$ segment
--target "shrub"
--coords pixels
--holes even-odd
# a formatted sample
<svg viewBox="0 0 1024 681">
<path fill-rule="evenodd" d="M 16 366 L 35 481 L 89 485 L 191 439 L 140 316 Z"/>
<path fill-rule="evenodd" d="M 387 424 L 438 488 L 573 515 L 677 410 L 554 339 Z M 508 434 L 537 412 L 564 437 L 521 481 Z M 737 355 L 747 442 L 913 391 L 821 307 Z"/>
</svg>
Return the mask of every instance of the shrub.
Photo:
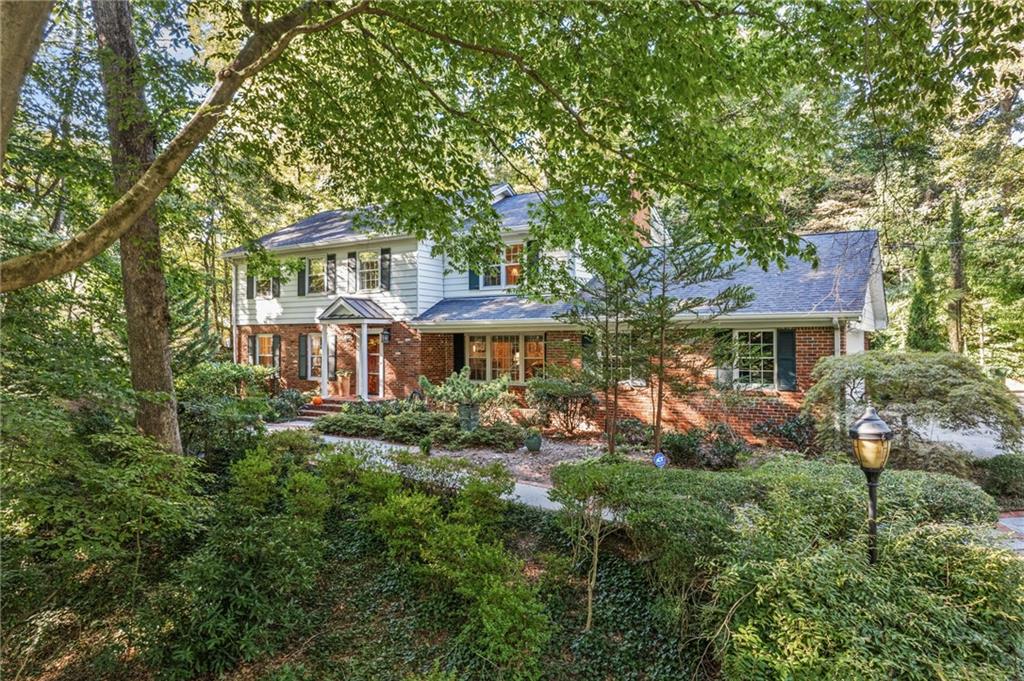
<svg viewBox="0 0 1024 681">
<path fill-rule="evenodd" d="M 561 431 L 570 436 L 576 433 L 582 425 L 594 417 L 598 402 L 591 387 L 582 382 L 558 378 L 538 377 L 527 380 L 526 397 L 527 403 L 538 411 L 546 424 L 552 424 Z"/>
<path fill-rule="evenodd" d="M 283 464 L 261 449 L 231 465 L 229 486 L 217 505 L 220 511 L 203 545 L 182 563 L 176 577 L 155 595 L 148 618 L 150 643 L 145 652 L 151 664 L 171 677 L 190 678 L 198 674 L 219 674 L 243 662 L 271 652 L 308 621 L 303 605 L 315 588 L 315 577 L 323 559 L 322 518 L 330 502 L 324 481 L 285 460 Z"/>
<path fill-rule="evenodd" d="M 469 378 L 470 370 L 467 365 L 459 372 L 453 373 L 440 385 L 435 386 L 424 376 L 419 376 L 419 383 L 425 395 L 429 398 L 441 404 L 450 406 L 467 405 L 474 405 L 482 408 L 500 400 L 506 399 L 510 395 L 507 391 L 509 379 L 506 375 L 489 381 L 473 381 Z"/>
<path fill-rule="evenodd" d="M 367 517 L 375 531 L 385 539 L 390 557 L 394 560 L 409 562 L 419 559 L 421 550 L 428 538 L 436 532 L 441 521 L 438 497 L 412 491 L 397 491 L 388 495 L 382 503 L 375 506 L 370 510 Z"/>
<path fill-rule="evenodd" d="M 713 425 L 705 432 L 704 441 L 698 452 L 698 466 L 709 470 L 719 470 L 736 467 L 738 456 L 748 450 L 746 443 L 731 427 L 724 423 L 718 423 Z"/>
<path fill-rule="evenodd" d="M 378 416 L 368 413 L 354 412 L 341 412 L 320 417 L 314 424 L 315 429 L 326 434 L 344 436 L 373 437 L 381 435 L 384 429 L 384 420 Z"/>
<path fill-rule="evenodd" d="M 982 485 L 986 492 L 997 497 L 1011 499 L 1024 499 L 1024 453 L 1013 453 L 1009 454 L 1002 454 L 980 462 L 982 473 Z"/>
<path fill-rule="evenodd" d="M 299 408 L 306 403 L 306 398 L 300 391 L 293 389 L 287 389 L 281 391 L 267 400 L 268 410 L 267 420 L 276 422 L 294 419 L 298 414 Z"/>
<path fill-rule="evenodd" d="M 426 404 L 421 399 L 401 399 L 365 401 L 361 398 L 356 401 L 342 403 L 342 411 L 351 414 L 366 414 L 382 418 L 407 412 L 419 412 L 426 411 Z"/>
<path fill-rule="evenodd" d="M 632 449 L 641 448 L 650 446 L 653 440 L 653 427 L 638 419 L 632 418 L 625 418 L 617 421 L 616 426 L 615 438 L 617 444 L 626 446 Z"/>
<path fill-rule="evenodd" d="M 408 411 L 385 417 L 381 433 L 385 439 L 405 444 L 416 445 L 425 437 L 430 437 L 437 442 L 442 442 L 442 438 L 438 436 L 438 431 L 447 428 L 447 434 L 457 429 L 457 418 L 447 413 L 420 411 Z"/>
<path fill-rule="evenodd" d="M 206 470 L 223 476 L 231 464 L 257 445 L 265 433 L 262 417 L 265 404 L 260 400 L 221 399 L 202 402 L 179 402 L 179 425 L 184 452 L 201 460 Z"/>
<path fill-rule="evenodd" d="M 848 679 L 852 678 L 963 679 L 1011 679 L 1024 671 L 1018 652 L 1023 641 L 1021 621 L 1024 616 L 1024 564 L 1009 552 L 993 550 L 982 544 L 968 528 L 924 526 L 884 536 L 879 564 L 867 569 L 864 542 L 814 544 L 789 532 L 778 534 L 776 528 L 788 526 L 788 512 L 780 516 L 757 519 L 744 531 L 744 537 L 760 534 L 793 547 L 789 556 L 760 555 L 741 539 L 712 584 L 713 597 L 707 601 L 705 629 L 717 646 L 724 678 Z"/>
<path fill-rule="evenodd" d="M 502 451 L 514 451 L 522 446 L 526 433 L 525 429 L 517 425 L 499 421 L 489 425 L 482 425 L 473 430 L 461 433 L 456 442 L 451 443 L 460 448 L 487 448 Z"/>
<path fill-rule="evenodd" d="M 889 459 L 889 466 L 896 469 L 915 470 L 944 473 L 966 479 L 973 479 L 976 467 L 976 460 L 967 452 L 955 446 L 942 443 L 913 440 L 908 445 L 894 446 Z"/>
<path fill-rule="evenodd" d="M 264 395 L 267 381 L 275 374 L 274 369 L 258 365 L 238 364 L 231 362 L 205 362 L 196 366 L 189 371 L 177 376 L 175 389 L 180 402 L 200 402 L 228 397 L 233 398 Z"/>
<path fill-rule="evenodd" d="M 780 421 L 767 421 L 756 424 L 752 427 L 752 433 L 757 436 L 766 438 L 773 445 L 802 452 L 809 452 L 814 448 L 816 437 L 816 422 L 810 414 L 800 414 L 796 416 Z"/>
<path fill-rule="evenodd" d="M 705 436 L 705 430 L 696 427 L 684 432 L 669 432 L 664 434 L 662 438 L 662 450 L 668 457 L 671 463 L 676 466 L 687 467 L 696 466 L 701 445 Z"/>
</svg>

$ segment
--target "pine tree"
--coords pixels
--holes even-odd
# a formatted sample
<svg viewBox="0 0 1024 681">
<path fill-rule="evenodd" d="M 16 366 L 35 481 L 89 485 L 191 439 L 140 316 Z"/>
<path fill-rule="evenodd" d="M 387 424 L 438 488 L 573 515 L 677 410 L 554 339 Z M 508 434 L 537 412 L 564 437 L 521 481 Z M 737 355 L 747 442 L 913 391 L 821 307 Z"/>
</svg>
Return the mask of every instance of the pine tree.
<svg viewBox="0 0 1024 681">
<path fill-rule="evenodd" d="M 931 352 L 938 352 L 947 348 L 936 317 L 934 274 L 927 249 L 922 249 L 918 258 L 916 274 L 909 312 L 906 340 L 907 349 Z"/>
</svg>

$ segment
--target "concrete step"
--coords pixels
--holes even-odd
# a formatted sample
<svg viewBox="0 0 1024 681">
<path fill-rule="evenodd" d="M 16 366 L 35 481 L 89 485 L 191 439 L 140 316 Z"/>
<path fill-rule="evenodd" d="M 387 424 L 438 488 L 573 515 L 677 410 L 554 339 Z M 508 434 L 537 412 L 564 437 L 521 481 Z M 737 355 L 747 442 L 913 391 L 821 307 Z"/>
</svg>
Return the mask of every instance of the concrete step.
<svg viewBox="0 0 1024 681">
<path fill-rule="evenodd" d="M 299 410 L 299 416 L 302 417 L 317 418 L 329 415 L 335 412 L 312 408 L 306 408 L 304 407 Z"/>
</svg>

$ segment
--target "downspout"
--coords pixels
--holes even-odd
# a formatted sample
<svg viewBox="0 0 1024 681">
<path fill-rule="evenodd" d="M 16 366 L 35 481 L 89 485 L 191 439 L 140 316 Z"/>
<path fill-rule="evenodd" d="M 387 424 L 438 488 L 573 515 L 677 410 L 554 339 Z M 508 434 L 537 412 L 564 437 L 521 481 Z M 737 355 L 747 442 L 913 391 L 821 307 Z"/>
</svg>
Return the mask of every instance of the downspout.
<svg viewBox="0 0 1024 681">
<path fill-rule="evenodd" d="M 834 328 L 834 356 L 840 356 L 842 353 L 842 339 L 841 335 L 843 331 L 838 317 L 832 317 L 832 324 Z"/>
<path fill-rule="evenodd" d="M 237 315 L 237 301 L 236 301 L 238 286 L 238 270 L 236 262 L 232 262 L 232 279 L 231 302 L 231 341 L 233 362 L 237 364 L 240 362 L 238 350 Z"/>
</svg>

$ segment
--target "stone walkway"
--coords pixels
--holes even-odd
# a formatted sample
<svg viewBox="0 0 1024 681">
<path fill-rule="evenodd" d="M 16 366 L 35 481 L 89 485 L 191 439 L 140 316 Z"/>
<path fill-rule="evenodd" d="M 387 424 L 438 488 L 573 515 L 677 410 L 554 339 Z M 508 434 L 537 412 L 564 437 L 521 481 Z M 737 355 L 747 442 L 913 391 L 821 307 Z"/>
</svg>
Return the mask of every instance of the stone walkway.
<svg viewBox="0 0 1024 681">
<path fill-rule="evenodd" d="M 1024 557 L 1024 511 L 1016 511 L 1007 513 L 1001 514 L 997 529 L 1007 534 L 1008 538 L 1007 544 L 1009 548 Z"/>
</svg>

